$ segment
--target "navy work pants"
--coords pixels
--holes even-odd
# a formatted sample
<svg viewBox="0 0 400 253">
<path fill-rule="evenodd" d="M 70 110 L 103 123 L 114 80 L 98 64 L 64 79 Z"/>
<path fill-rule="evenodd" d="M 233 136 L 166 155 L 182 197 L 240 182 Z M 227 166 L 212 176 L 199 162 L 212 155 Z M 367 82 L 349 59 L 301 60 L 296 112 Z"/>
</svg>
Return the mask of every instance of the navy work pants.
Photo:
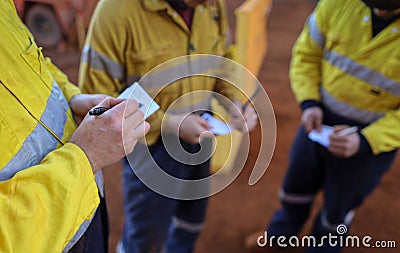
<svg viewBox="0 0 400 253">
<path fill-rule="evenodd" d="M 358 154 L 350 158 L 344 159 L 335 157 L 324 147 L 308 139 L 305 131 L 301 126 L 294 141 L 290 155 L 289 167 L 283 182 L 281 193 L 282 208 L 275 213 L 267 230 L 269 237 L 282 235 L 288 237 L 297 235 L 309 215 L 313 199 L 319 190 L 324 190 L 324 201 L 322 209 L 314 223 L 312 234 L 318 239 L 331 233 L 337 236 L 336 229 L 338 225 L 343 224 L 350 227 L 353 211 L 362 204 L 365 199 L 379 183 L 384 173 L 388 171 L 395 157 L 396 151 L 374 155 L 370 153 Z M 319 252 L 324 253 L 340 251 L 340 247 L 334 247 L 325 244 L 319 248 L 310 248 L 308 252 Z"/>
<path fill-rule="evenodd" d="M 72 248 L 68 253 L 108 253 L 108 241 L 109 229 L 107 211 L 106 203 L 104 198 L 100 197 L 100 202 L 91 223 L 83 235 L 78 241 Z"/>
<path fill-rule="evenodd" d="M 123 191 L 125 219 L 122 236 L 122 247 L 124 252 L 129 253 L 157 253 L 162 250 L 166 253 L 189 253 L 193 252 L 195 242 L 201 230 L 205 217 L 207 202 L 206 198 L 194 200 L 179 200 L 160 195 L 147 187 L 133 171 L 125 159 L 123 173 Z M 196 165 L 186 164 L 178 161 L 169 155 L 161 141 L 149 147 L 150 151 L 152 157 L 165 172 L 174 177 L 187 180 L 206 178 L 209 174 L 209 160 L 203 163 Z M 200 145 L 193 145 L 180 141 L 187 152 L 191 153 L 195 153 L 200 149 Z M 147 147 L 138 145 L 135 148 L 138 152 Z M 168 187 L 175 188 L 175 184 Z M 147 168 L 138 168 L 145 170 Z"/>
</svg>

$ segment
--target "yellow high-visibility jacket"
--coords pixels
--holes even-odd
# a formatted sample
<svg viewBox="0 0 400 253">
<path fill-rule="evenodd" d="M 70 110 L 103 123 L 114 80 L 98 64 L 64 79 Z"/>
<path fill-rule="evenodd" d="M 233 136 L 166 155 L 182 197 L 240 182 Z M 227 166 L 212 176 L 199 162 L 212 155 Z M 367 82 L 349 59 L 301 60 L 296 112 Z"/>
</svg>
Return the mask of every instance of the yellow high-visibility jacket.
<svg viewBox="0 0 400 253">
<path fill-rule="evenodd" d="M 138 80 L 151 69 L 164 62 L 177 57 L 192 54 L 208 54 L 226 56 L 228 52 L 228 29 L 226 15 L 226 8 L 222 0 L 218 0 L 216 5 L 200 5 L 196 8 L 191 29 L 187 27 L 182 17 L 164 0 L 105 0 L 99 2 L 92 18 L 82 55 L 79 78 L 79 85 L 84 93 L 102 93 L 116 96 L 131 83 Z M 169 86 L 160 92 L 155 100 L 162 108 L 149 118 L 151 126 L 150 132 L 146 136 L 147 144 L 151 144 L 156 141 L 160 133 L 161 121 L 164 115 L 164 111 L 178 98 L 194 90 L 201 90 L 214 91 L 232 100 L 238 100 L 241 94 L 227 83 L 199 78 L 191 82 L 186 79 Z M 180 106 L 189 107 L 207 100 L 207 95 L 195 97 L 188 96 L 182 99 Z M 147 91 L 152 93 L 150 86 L 143 86 Z"/>
<path fill-rule="evenodd" d="M 0 1 L 0 102 L 0 252 L 14 253 L 19 252 L 62 252 L 70 249 L 90 222 L 99 202 L 98 191 L 90 164 L 84 152 L 77 146 L 68 142 L 76 127 L 68 102 L 71 97 L 81 91 L 69 82 L 64 74 L 42 55 L 41 49 L 37 47 L 31 34 L 18 17 L 12 0 Z"/>
<path fill-rule="evenodd" d="M 318 101 L 333 112 L 341 116 L 363 124 L 369 124 L 362 131 L 370 145 L 374 154 L 390 151 L 400 147 L 400 19 L 396 20 L 373 38 L 372 33 L 371 9 L 364 4 L 362 0 L 322 0 L 310 16 L 303 30 L 294 47 L 290 73 L 292 87 L 298 101 L 313 100 Z"/>
</svg>

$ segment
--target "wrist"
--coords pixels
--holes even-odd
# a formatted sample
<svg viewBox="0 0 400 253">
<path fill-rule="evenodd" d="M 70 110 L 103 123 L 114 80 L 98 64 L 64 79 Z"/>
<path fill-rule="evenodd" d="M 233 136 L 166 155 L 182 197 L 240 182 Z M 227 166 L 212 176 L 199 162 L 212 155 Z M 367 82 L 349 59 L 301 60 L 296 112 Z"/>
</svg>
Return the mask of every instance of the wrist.
<svg viewBox="0 0 400 253">
<path fill-rule="evenodd" d="M 300 106 L 302 110 L 303 111 L 304 111 L 309 108 L 314 107 L 321 107 L 321 103 L 318 102 L 314 100 L 306 100 L 302 102 L 301 102 Z"/>
</svg>

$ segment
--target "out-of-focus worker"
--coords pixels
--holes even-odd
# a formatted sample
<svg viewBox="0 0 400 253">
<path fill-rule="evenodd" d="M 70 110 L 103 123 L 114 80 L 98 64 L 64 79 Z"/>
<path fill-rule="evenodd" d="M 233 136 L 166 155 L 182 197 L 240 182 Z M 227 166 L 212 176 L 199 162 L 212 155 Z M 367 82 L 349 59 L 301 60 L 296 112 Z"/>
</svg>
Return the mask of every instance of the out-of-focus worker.
<svg viewBox="0 0 400 253">
<path fill-rule="evenodd" d="M 138 80 L 150 70 L 160 64 L 177 57 L 193 54 L 208 54 L 226 56 L 228 52 L 226 9 L 223 1 L 183 0 L 104 0 L 99 3 L 92 18 L 82 58 L 79 82 L 83 91 L 89 93 L 103 93 L 116 96 L 131 83 Z M 152 159 L 165 171 L 174 177 L 186 180 L 196 180 L 209 176 L 209 160 L 197 165 L 176 161 L 167 151 L 160 135 L 162 124 L 167 138 L 179 135 L 180 143 L 188 154 L 182 154 L 184 161 L 190 161 L 191 155 L 207 145 L 199 145 L 199 136 L 210 129 L 210 124 L 194 111 L 199 110 L 210 110 L 210 93 L 199 100 L 192 91 L 212 91 L 222 95 L 233 101 L 241 99 L 233 85 L 213 79 L 190 77 L 171 84 L 162 90 L 155 99 L 162 108 L 149 118 L 152 127 L 145 140 L 152 156 L 147 155 L 146 148 L 139 148 L 129 156 L 134 161 L 131 168 L 125 158 L 123 176 L 123 185 L 125 220 L 122 239 L 119 249 L 129 253 L 138 252 L 146 253 L 159 251 L 164 247 L 165 252 L 192 252 L 196 240 L 202 228 L 206 209 L 207 199 L 189 200 L 176 200 L 159 194 L 146 187 L 132 170 L 143 172 L 153 169 Z M 239 130 L 252 130 L 257 122 L 257 116 L 252 106 L 248 106 L 242 111 L 233 106 L 229 110 L 236 116 L 232 124 Z M 179 108 L 187 113 L 179 113 L 165 114 L 166 110 L 180 97 Z M 179 189 L 175 184 L 169 187 L 183 194 L 185 189 Z M 193 61 L 191 68 L 197 66 Z M 151 88 L 144 85 L 145 90 Z M 137 193 L 140 198 L 134 198 Z"/>
<path fill-rule="evenodd" d="M 308 217 L 315 196 L 321 188 L 325 194 L 322 209 L 316 218 L 312 232 L 318 246 L 309 248 L 307 252 L 337 252 L 341 250 L 340 238 L 344 241 L 346 229 L 350 227 L 355 211 L 378 185 L 382 177 L 389 169 L 400 146 L 400 8 L 400 0 L 320 0 L 308 20 L 294 47 L 290 70 L 291 83 L 294 93 L 302 108 L 301 124 L 291 150 L 289 167 L 280 192 L 282 208 L 275 213 L 267 229 L 268 237 L 291 236 L 297 235 Z M 308 139 L 307 134 L 314 129 L 321 130 L 322 124 L 333 126 L 334 130 L 327 148 Z M 345 134 L 341 131 L 351 126 L 359 128 L 356 132 Z M 336 236 L 337 240 L 331 243 L 327 240 L 329 235 Z M 273 245 L 278 246 L 276 240 Z"/>
<path fill-rule="evenodd" d="M 101 169 L 116 162 L 124 156 L 123 137 L 128 151 L 132 150 L 138 138 L 142 137 L 149 128 L 148 123 L 143 123 L 143 113 L 139 112 L 137 102 L 132 102 L 127 105 L 126 101 L 102 95 L 82 95 L 77 87 L 70 83 L 64 74 L 42 55 L 41 48 L 37 47 L 31 34 L 18 17 L 13 2 L 9 0 L 0 1 L 0 38 L 0 95 L 1 99 L 0 116 L 0 252 L 107 252 L 107 234 L 105 206 L 102 195 L 100 175 L 96 186 L 95 173 Z M 111 108 L 101 116 L 86 116 L 88 110 L 97 105 Z M 122 119 L 133 127 L 122 135 Z M 124 119 L 124 108 L 130 116 Z M 78 128 L 75 121 L 81 122 Z"/>
</svg>

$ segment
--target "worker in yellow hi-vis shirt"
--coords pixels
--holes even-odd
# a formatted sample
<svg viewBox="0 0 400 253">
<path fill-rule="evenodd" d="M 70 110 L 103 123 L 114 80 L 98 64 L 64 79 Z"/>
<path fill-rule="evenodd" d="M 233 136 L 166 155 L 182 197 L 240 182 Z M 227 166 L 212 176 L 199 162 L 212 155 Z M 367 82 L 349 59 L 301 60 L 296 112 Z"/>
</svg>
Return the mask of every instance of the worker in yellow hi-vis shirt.
<svg viewBox="0 0 400 253">
<path fill-rule="evenodd" d="M 400 0 L 320 0 L 315 9 L 309 17 L 293 49 L 290 71 L 291 85 L 297 100 L 303 110 L 299 128 L 291 149 L 288 169 L 279 194 L 282 206 L 273 216 L 265 233 L 264 240 L 247 240 L 247 246 L 256 250 L 248 252 L 263 252 L 257 243 L 281 247 L 295 246 L 291 238 L 297 236 L 309 216 L 314 199 L 319 191 L 323 191 L 324 197 L 323 206 L 315 219 L 310 238 L 314 238 L 314 242 L 299 247 L 306 247 L 308 253 L 338 253 L 345 246 L 346 238 L 356 210 L 378 185 L 381 179 L 391 166 L 400 145 L 400 43 Z"/>
<path fill-rule="evenodd" d="M 143 113 L 138 110 L 138 104 L 133 101 L 129 103 L 125 100 L 112 98 L 104 95 L 82 95 L 77 87 L 70 83 L 64 74 L 42 55 L 41 48 L 37 47 L 31 34 L 18 17 L 12 0 L 0 1 L 0 36 L 2 41 L 0 45 L 0 151 L 0 252 L 20 253 L 31 252 L 107 252 L 107 225 L 102 179 L 100 169 L 117 161 L 125 155 L 122 138 L 128 151 L 132 150 L 138 138 L 142 137 L 149 130 L 149 125 L 143 121 Z M 87 115 L 88 111 L 96 105 L 110 109 L 98 117 Z M 131 125 L 131 129 L 122 133 L 122 121 Z M 128 113 L 125 118 L 124 109 Z"/>
<path fill-rule="evenodd" d="M 186 74 L 182 72 L 183 76 L 160 91 L 155 100 L 162 108 L 149 118 L 152 127 L 146 138 L 146 143 L 139 143 L 141 148 L 137 148 L 124 162 L 123 185 L 125 220 L 121 244 L 118 249 L 129 253 L 140 252 L 144 253 L 165 251 L 187 253 L 192 252 L 196 240 L 202 228 L 206 210 L 207 198 L 193 199 L 186 195 L 196 191 L 196 187 L 184 187 L 178 184 L 171 184 L 164 187 L 177 196 L 173 198 L 162 192 L 157 192 L 141 181 L 137 174 L 143 175 L 152 171 L 158 171 L 179 179 L 180 183 L 201 180 L 205 181 L 209 175 L 209 159 L 193 162 L 195 156 L 199 153 L 211 153 L 210 141 L 205 137 L 200 144 L 200 136 L 211 129 L 209 122 L 202 117 L 202 112 L 212 110 L 210 101 L 217 94 L 235 102 L 242 100 L 234 85 L 204 76 L 184 78 Z M 149 71 L 160 64 L 175 58 L 200 54 L 210 54 L 222 57 L 228 55 L 228 31 L 224 1 L 186 0 L 105 0 L 99 2 L 92 18 L 82 56 L 79 83 L 85 93 L 103 93 L 115 96 L 136 80 L 143 88 L 152 93 L 150 86 L 140 80 Z M 233 114 L 232 125 L 237 129 L 244 131 L 252 130 L 257 123 L 257 116 L 251 104 L 245 106 L 225 103 L 225 108 Z M 196 72 L 198 67 L 208 66 L 195 60 L 189 60 L 185 67 Z M 158 82 L 151 85 L 162 85 L 163 77 L 171 73 L 171 69 L 163 69 Z M 166 146 L 169 142 L 177 141 L 169 151 Z M 158 181 L 157 175 L 144 176 Z M 162 181 L 154 184 L 163 185 L 167 183 Z M 171 108 L 177 109 L 171 112 Z"/>
</svg>

